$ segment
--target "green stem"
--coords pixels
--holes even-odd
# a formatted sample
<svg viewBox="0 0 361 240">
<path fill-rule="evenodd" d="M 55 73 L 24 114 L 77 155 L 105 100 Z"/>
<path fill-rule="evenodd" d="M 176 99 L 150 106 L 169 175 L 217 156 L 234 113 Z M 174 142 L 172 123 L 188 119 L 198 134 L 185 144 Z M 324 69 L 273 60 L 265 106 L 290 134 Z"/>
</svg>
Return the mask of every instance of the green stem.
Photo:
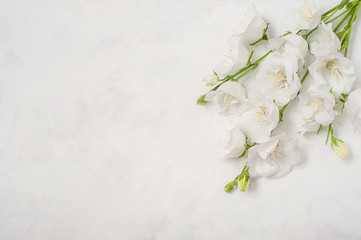
<svg viewBox="0 0 361 240">
<path fill-rule="evenodd" d="M 326 140 L 325 145 L 327 145 L 330 135 L 331 135 L 332 138 L 333 136 L 333 129 L 332 124 L 333 123 L 329 124 L 327 136 Z"/>
<path fill-rule="evenodd" d="M 339 5 L 336 6 L 326 12 L 322 15 L 322 19 L 325 19 L 323 18 L 327 17 L 327 15 L 333 12 L 337 12 L 336 11 L 339 7 Z"/>
<path fill-rule="evenodd" d="M 344 56 L 347 57 L 349 43 L 351 35 L 351 33 L 354 21 L 355 21 L 357 14 L 358 11 L 361 5 L 360 3 L 358 3 L 355 8 L 353 12 L 353 14 L 350 20 L 349 25 L 349 30 L 347 34 L 346 35 L 346 42 Z"/>
<path fill-rule="evenodd" d="M 351 11 L 349 11 L 336 26 L 333 30 L 334 32 L 338 32 L 337 31 L 342 25 L 351 14 Z"/>
<path fill-rule="evenodd" d="M 308 68 L 302 79 L 301 80 L 301 84 L 303 84 L 303 83 L 309 74 L 309 71 Z"/>
<path fill-rule="evenodd" d="M 323 19 L 324 23 L 325 22 L 335 14 L 338 10 L 334 10 L 331 14 Z"/>
<path fill-rule="evenodd" d="M 351 10 L 347 9 L 346 10 L 334 18 L 324 23 L 326 23 L 327 24 L 332 22 L 339 18 L 349 11 Z M 326 21 L 326 20 L 327 19 L 323 20 Z"/>
<path fill-rule="evenodd" d="M 229 75 L 224 78 L 220 80 L 221 82 L 206 93 L 206 94 L 202 95 L 203 96 L 209 93 L 213 91 L 216 91 L 220 86 L 229 81 L 232 80 L 236 81 L 251 71 L 258 67 L 259 63 L 265 59 L 271 52 L 274 52 L 271 50 L 265 54 L 260 58 L 253 63 L 249 64 L 245 67 L 241 69 L 236 73 L 232 75 Z M 241 75 L 235 79 L 233 78 L 240 74 L 243 74 Z M 253 55 L 253 53 L 250 54 Z M 244 72 L 246 73 L 243 73 Z"/>
</svg>

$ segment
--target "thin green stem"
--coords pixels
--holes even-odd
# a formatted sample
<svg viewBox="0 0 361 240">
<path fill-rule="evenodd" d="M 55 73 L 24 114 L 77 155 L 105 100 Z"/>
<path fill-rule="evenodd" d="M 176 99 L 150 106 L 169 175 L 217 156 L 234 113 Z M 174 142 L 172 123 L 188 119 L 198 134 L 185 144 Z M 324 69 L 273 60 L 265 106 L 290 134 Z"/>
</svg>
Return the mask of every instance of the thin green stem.
<svg viewBox="0 0 361 240">
<path fill-rule="evenodd" d="M 303 83 L 309 74 L 309 71 L 308 68 L 302 79 L 301 80 L 301 84 L 303 84 Z"/>
<path fill-rule="evenodd" d="M 325 22 L 333 16 L 338 10 L 334 10 L 336 11 L 333 11 L 330 15 L 323 19 L 324 23 Z"/>
<path fill-rule="evenodd" d="M 323 18 L 327 17 L 327 15 L 333 12 L 337 12 L 336 11 L 339 7 L 339 5 L 336 6 L 326 12 L 322 15 L 322 19 L 325 19 Z"/>
<path fill-rule="evenodd" d="M 206 93 L 205 95 L 213 91 L 216 91 L 220 86 L 229 81 L 232 80 L 236 81 L 251 71 L 258 67 L 259 63 L 265 59 L 271 52 L 274 52 L 271 50 L 265 54 L 260 58 L 253 63 L 249 64 L 245 67 L 241 69 L 236 73 L 232 75 L 227 76 L 223 79 L 220 80 L 221 82 Z M 235 77 L 240 74 L 243 74 L 235 79 L 234 77 Z M 250 54 L 253 55 L 253 53 Z M 202 96 L 204 96 L 203 94 Z M 243 73 L 244 72 L 246 73 Z"/>
<path fill-rule="evenodd" d="M 351 14 L 351 11 L 349 11 L 336 26 L 333 30 L 334 32 L 338 32 L 337 31 L 342 25 Z"/>
<path fill-rule="evenodd" d="M 333 129 L 332 124 L 329 124 L 327 136 L 326 140 L 325 145 L 327 145 L 330 135 L 331 135 L 332 138 L 333 136 Z"/>
<path fill-rule="evenodd" d="M 324 23 L 326 23 L 327 24 L 332 22 L 336 20 L 342 16 L 346 13 L 349 12 L 349 9 L 347 9 L 340 14 L 334 18 Z M 325 21 L 328 19 L 323 20 Z"/>
<path fill-rule="evenodd" d="M 349 43 L 351 35 L 351 33 L 354 21 L 355 21 L 357 14 L 358 11 L 361 5 L 359 2 L 357 6 L 356 4 L 356 7 L 353 12 L 353 14 L 350 20 L 349 25 L 349 29 L 347 34 L 346 35 L 346 42 L 344 56 L 347 57 Z"/>
</svg>

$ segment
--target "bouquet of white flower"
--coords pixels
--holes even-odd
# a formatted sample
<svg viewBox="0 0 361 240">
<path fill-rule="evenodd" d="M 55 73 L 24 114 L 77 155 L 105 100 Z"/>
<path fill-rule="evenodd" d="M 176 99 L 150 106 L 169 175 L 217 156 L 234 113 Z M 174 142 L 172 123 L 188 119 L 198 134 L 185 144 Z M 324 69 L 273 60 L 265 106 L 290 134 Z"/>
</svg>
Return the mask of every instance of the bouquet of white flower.
<svg viewBox="0 0 361 240">
<path fill-rule="evenodd" d="M 207 86 L 214 86 L 211 90 L 198 98 L 197 104 L 202 105 L 212 102 L 216 104 L 219 113 L 235 119 L 225 135 L 225 158 L 247 158 L 243 171 L 232 181 L 225 186 L 225 191 L 230 193 L 237 185 L 241 191 L 246 191 L 252 177 L 272 177 L 279 178 L 289 173 L 293 166 L 299 162 L 300 156 L 296 141 L 283 133 L 274 136 L 273 131 L 283 119 L 284 112 L 289 104 L 298 97 L 297 129 L 298 133 L 314 132 L 321 133 L 323 126 L 328 128 L 326 144 L 330 141 L 332 150 L 342 159 L 348 157 L 349 151 L 343 141 L 335 136 L 332 124 L 335 118 L 342 113 L 347 100 L 348 108 L 353 117 L 354 130 L 361 132 L 361 105 L 356 99 L 361 96 L 361 89 L 355 89 L 356 72 L 354 64 L 347 57 L 352 29 L 359 9 L 361 5 L 361 0 L 345 0 L 328 11 L 322 14 L 316 1 L 309 0 L 301 3 L 293 14 L 292 21 L 292 29 L 283 35 L 275 38 L 269 38 L 267 31 L 269 26 L 258 13 L 254 7 L 248 8 L 244 17 L 235 30 L 228 42 L 228 47 L 223 53 L 219 63 L 214 69 L 213 74 L 207 75 L 203 80 Z M 256 60 L 252 60 L 255 55 L 263 56 Z M 307 78 L 308 85 L 303 84 Z"/>
</svg>

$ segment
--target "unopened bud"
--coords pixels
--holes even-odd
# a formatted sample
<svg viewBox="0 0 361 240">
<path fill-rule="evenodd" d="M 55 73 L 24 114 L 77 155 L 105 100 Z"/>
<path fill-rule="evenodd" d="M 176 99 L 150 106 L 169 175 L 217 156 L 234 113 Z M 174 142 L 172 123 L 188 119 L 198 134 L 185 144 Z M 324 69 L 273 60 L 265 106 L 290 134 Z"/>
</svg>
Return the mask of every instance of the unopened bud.
<svg viewBox="0 0 361 240">
<path fill-rule="evenodd" d="M 229 192 L 228 193 L 232 191 L 236 185 L 236 181 L 233 181 L 229 183 L 224 187 L 225 192 Z"/>
<path fill-rule="evenodd" d="M 336 139 L 333 139 L 331 145 L 332 149 L 335 153 L 336 155 L 342 159 L 344 159 L 348 157 L 349 155 L 349 151 L 347 147 L 342 140 L 338 139 L 334 138 Z"/>
<path fill-rule="evenodd" d="M 248 168 L 247 168 L 243 175 L 241 177 L 239 181 L 238 182 L 238 187 L 241 191 L 245 192 L 248 188 L 250 183 L 249 173 L 248 172 Z"/>
</svg>

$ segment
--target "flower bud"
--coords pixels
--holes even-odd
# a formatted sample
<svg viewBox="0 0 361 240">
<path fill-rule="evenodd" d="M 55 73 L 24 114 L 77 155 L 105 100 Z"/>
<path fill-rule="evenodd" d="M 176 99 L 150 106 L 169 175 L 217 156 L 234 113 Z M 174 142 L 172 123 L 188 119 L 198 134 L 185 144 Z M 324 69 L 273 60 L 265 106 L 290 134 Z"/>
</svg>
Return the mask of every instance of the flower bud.
<svg viewBox="0 0 361 240">
<path fill-rule="evenodd" d="M 210 74 L 206 76 L 205 76 L 202 81 L 206 83 L 204 84 L 207 86 L 213 86 L 217 84 L 218 80 L 216 76 L 214 75 L 216 74 Z"/>
<path fill-rule="evenodd" d="M 336 155 L 342 159 L 344 159 L 348 157 L 349 155 L 349 151 L 347 147 L 342 140 L 338 139 L 333 139 L 331 145 L 332 149 L 336 154 Z"/>
<path fill-rule="evenodd" d="M 232 191 L 236 185 L 236 181 L 233 181 L 229 183 L 224 187 L 225 192 L 229 192 L 228 193 Z"/>
<path fill-rule="evenodd" d="M 238 187 L 241 191 L 245 192 L 248 188 L 250 183 L 250 180 L 248 172 L 248 167 L 247 169 L 241 177 L 239 181 L 238 182 Z"/>
</svg>

